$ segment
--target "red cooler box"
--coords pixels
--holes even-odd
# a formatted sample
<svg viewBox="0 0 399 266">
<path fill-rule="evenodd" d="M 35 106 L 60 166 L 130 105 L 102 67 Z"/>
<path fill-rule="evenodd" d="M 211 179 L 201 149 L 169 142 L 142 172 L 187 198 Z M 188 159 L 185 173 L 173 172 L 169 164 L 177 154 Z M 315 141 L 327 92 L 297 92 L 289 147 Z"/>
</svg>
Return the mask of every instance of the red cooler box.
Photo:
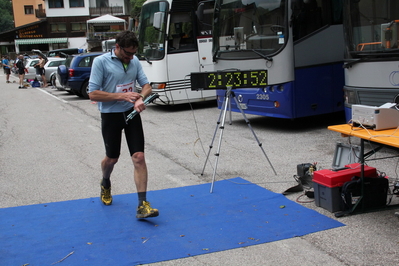
<svg viewBox="0 0 399 266">
<path fill-rule="evenodd" d="M 357 163 L 352 164 L 346 165 L 344 169 L 336 170 L 322 169 L 324 170 L 315 171 L 313 177 L 313 183 L 315 202 L 316 206 L 321 207 L 331 212 L 335 212 L 343 210 L 341 195 L 341 191 L 343 184 L 347 182 L 352 180 L 352 177 L 361 175 L 361 164 Z M 376 168 L 371 167 L 364 165 L 364 177 L 376 177 L 378 176 Z"/>
</svg>

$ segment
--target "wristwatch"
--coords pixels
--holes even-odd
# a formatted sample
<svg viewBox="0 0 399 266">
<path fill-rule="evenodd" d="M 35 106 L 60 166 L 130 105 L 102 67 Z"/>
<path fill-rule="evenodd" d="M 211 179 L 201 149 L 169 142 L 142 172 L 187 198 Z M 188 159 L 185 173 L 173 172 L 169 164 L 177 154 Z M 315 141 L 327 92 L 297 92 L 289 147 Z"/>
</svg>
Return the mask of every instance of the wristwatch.
<svg viewBox="0 0 399 266">
<path fill-rule="evenodd" d="M 145 97 L 143 94 L 139 94 L 139 95 L 144 101 Z"/>
</svg>

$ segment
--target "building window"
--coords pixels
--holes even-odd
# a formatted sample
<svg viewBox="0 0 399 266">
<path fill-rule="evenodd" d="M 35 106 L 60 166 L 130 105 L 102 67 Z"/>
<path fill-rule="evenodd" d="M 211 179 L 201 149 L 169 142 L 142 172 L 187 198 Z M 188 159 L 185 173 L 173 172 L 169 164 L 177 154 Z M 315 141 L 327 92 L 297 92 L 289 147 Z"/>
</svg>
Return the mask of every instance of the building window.
<svg viewBox="0 0 399 266">
<path fill-rule="evenodd" d="M 59 23 L 55 24 L 51 24 L 51 31 L 54 32 L 66 32 L 66 23 Z"/>
<path fill-rule="evenodd" d="M 71 23 L 72 31 L 84 31 L 85 33 L 86 29 L 86 23 Z"/>
<path fill-rule="evenodd" d="M 34 14 L 34 12 L 33 5 L 25 5 L 24 8 L 25 14 Z"/>
<path fill-rule="evenodd" d="M 49 0 L 49 8 L 64 8 L 64 0 Z"/>
<path fill-rule="evenodd" d="M 68 44 L 66 43 L 53 43 L 52 45 L 52 49 L 59 49 L 68 48 Z"/>
<path fill-rule="evenodd" d="M 84 7 L 84 0 L 70 0 L 70 5 L 71 9 L 73 7 Z"/>
<path fill-rule="evenodd" d="M 109 7 L 109 0 L 96 0 L 96 7 Z"/>
</svg>

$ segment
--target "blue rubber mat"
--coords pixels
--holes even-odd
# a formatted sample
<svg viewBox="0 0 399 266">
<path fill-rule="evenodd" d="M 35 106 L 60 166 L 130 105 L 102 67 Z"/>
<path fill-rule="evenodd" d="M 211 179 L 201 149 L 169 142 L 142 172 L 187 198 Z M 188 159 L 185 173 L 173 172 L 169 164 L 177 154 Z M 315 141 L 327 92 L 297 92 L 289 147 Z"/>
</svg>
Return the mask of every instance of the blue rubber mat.
<svg viewBox="0 0 399 266">
<path fill-rule="evenodd" d="M 341 226 L 343 224 L 289 200 L 280 194 L 276 194 L 240 178 L 235 178 L 215 182 L 215 191 L 209 194 L 210 184 L 206 184 L 148 192 L 148 198 L 152 205 L 160 210 L 160 216 L 143 220 L 135 219 L 135 212 L 138 194 L 115 195 L 113 205 L 104 207 L 98 198 L 91 198 L 52 203 L 6 208 L 0 209 L 0 265 L 50 265 L 63 262 L 59 265 L 135 265 L 176 259 L 248 246 L 300 236 Z"/>
</svg>

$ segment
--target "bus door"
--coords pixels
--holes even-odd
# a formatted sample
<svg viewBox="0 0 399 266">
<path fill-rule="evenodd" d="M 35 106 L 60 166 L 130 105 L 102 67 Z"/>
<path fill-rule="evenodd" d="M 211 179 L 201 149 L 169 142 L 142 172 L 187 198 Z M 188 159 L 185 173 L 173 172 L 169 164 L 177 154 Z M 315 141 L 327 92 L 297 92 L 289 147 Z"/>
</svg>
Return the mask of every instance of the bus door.
<svg viewBox="0 0 399 266">
<path fill-rule="evenodd" d="M 175 1 L 174 3 L 173 1 L 170 13 L 170 19 L 167 46 L 167 67 L 169 86 L 174 102 L 182 101 L 194 98 L 201 98 L 201 92 L 195 91 L 191 91 L 190 80 L 189 73 L 198 71 L 198 52 L 196 40 L 194 20 L 195 20 L 193 9 L 193 7 L 187 11 L 180 8 L 173 9 Z"/>
</svg>

